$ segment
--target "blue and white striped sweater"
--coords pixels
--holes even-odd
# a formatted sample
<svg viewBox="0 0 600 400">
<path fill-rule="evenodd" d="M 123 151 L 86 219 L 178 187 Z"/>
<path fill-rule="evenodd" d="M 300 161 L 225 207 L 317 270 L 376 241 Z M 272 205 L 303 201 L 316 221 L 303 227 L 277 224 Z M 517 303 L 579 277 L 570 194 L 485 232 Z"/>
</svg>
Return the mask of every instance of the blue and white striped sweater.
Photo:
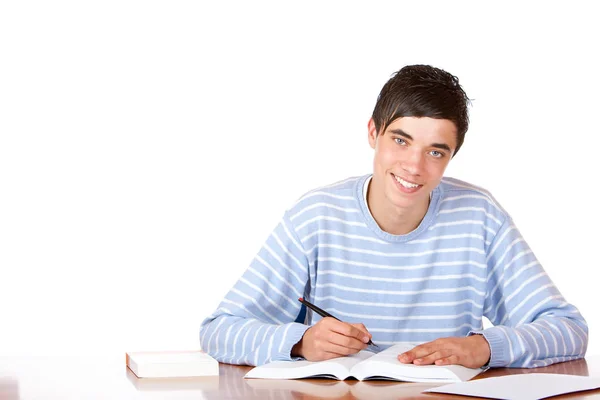
<svg viewBox="0 0 600 400">
<path fill-rule="evenodd" d="M 202 323 L 200 334 L 202 348 L 222 363 L 258 365 L 277 360 L 290 360 L 290 350 L 301 338 L 308 326 L 293 322 L 300 311 L 299 297 L 304 297 L 347 322 L 363 322 L 379 346 L 386 347 L 398 342 L 425 342 L 444 337 L 482 333 L 490 344 L 492 351 L 490 366 L 535 367 L 582 357 L 587 347 L 587 324 L 575 307 L 566 302 L 538 262 L 508 215 L 486 191 L 455 179 L 445 178 L 432 193 L 429 209 L 418 228 L 406 235 L 393 235 L 381 230 L 369 212 L 364 195 L 365 184 L 370 175 L 350 179 L 307 193 L 289 209 L 256 256 L 248 269 L 226 296 L 216 311 Z M 306 323 L 313 326 L 321 317 L 308 311 Z M 496 326 L 482 330 L 482 316 L 486 317 Z"/>
</svg>

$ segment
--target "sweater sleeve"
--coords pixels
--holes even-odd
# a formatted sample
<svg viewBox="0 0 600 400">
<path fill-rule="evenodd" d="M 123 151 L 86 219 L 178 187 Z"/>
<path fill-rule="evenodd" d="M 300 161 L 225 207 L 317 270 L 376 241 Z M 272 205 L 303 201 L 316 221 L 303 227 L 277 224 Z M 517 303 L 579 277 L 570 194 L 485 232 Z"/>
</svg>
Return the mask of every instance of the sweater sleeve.
<svg viewBox="0 0 600 400">
<path fill-rule="evenodd" d="M 484 330 L 471 332 L 470 334 L 482 334 L 489 343 L 491 350 L 490 367 L 510 367 L 533 368 L 583 357 L 587 348 L 588 338 L 587 324 L 577 309 L 566 301 L 544 270 L 510 218 L 507 218 L 496 235 L 489 249 L 487 259 L 488 271 L 486 297 L 484 308 L 484 314 L 494 326 Z"/>
<path fill-rule="evenodd" d="M 278 360 L 291 360 L 291 349 L 302 337 L 308 326 L 293 322 L 299 313 L 301 305 L 297 299 L 303 296 L 308 279 L 308 261 L 301 243 L 296 234 L 286 213 L 281 221 L 268 238 L 245 272 L 221 302 L 216 311 L 202 322 L 200 330 L 200 341 L 202 349 L 219 361 L 232 364 L 259 365 Z"/>
</svg>

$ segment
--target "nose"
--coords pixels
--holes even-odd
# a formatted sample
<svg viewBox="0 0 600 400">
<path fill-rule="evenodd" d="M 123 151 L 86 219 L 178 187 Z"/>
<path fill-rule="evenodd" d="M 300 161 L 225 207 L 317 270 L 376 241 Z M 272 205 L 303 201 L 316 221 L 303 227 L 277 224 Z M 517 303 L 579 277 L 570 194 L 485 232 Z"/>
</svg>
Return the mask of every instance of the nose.
<svg viewBox="0 0 600 400">
<path fill-rule="evenodd" d="M 410 151 L 406 152 L 405 156 L 402 161 L 401 165 L 402 169 L 408 173 L 408 174 L 417 176 L 420 175 L 423 168 L 423 164 L 424 158 L 420 151 Z"/>
</svg>

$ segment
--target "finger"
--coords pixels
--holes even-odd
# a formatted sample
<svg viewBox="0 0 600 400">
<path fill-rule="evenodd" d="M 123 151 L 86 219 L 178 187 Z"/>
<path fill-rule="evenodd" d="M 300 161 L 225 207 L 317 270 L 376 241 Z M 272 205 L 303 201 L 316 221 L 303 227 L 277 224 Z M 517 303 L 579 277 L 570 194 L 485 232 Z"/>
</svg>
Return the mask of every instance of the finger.
<svg viewBox="0 0 600 400">
<path fill-rule="evenodd" d="M 398 358 L 400 362 L 407 363 L 412 363 L 416 359 L 424 357 L 429 355 L 437 350 L 437 345 L 434 341 L 419 345 L 408 351 L 399 355 Z"/>
<path fill-rule="evenodd" d="M 457 355 L 454 354 L 447 357 L 439 359 L 435 361 L 435 365 L 452 365 L 459 364 L 459 359 Z"/>
<path fill-rule="evenodd" d="M 338 333 L 334 331 L 330 331 L 328 334 L 327 339 L 328 342 L 335 344 L 339 346 L 345 347 L 359 351 L 367 348 L 369 346 L 365 342 L 354 337 L 346 336 Z"/>
<path fill-rule="evenodd" d="M 322 344 L 322 351 L 327 353 L 336 354 L 337 357 L 349 355 L 358 353 L 363 347 L 356 348 L 338 344 L 333 342 L 327 342 Z M 364 348 L 368 347 L 363 344 Z"/>
<path fill-rule="evenodd" d="M 432 353 L 428 355 L 414 360 L 413 363 L 417 365 L 429 365 L 435 363 L 437 360 L 448 357 L 452 355 L 452 351 L 447 349 L 445 350 L 439 350 Z"/>
<path fill-rule="evenodd" d="M 331 318 L 324 318 L 315 325 L 313 335 L 316 342 L 320 343 L 319 347 L 324 350 L 328 348 L 329 343 L 346 348 L 348 350 L 337 351 L 338 354 L 352 354 L 364 349 L 367 347 L 368 338 L 368 337 L 358 329 L 347 324 Z M 361 339 L 351 336 L 345 336 L 354 333 L 361 337 Z"/>
<path fill-rule="evenodd" d="M 357 328 L 350 324 L 346 323 L 333 319 L 331 319 L 328 323 L 330 330 L 331 330 L 341 335 L 356 339 L 357 340 L 364 343 L 368 343 L 370 339 L 369 335 Z"/>
<path fill-rule="evenodd" d="M 341 357 L 348 355 L 343 352 L 339 353 L 325 350 L 328 349 L 333 349 L 329 345 L 325 345 L 322 343 L 318 346 L 314 347 L 304 354 L 304 358 L 308 361 L 321 361 Z"/>
<path fill-rule="evenodd" d="M 319 361 L 329 360 L 332 359 L 346 356 L 355 353 L 346 354 L 342 354 L 334 352 L 322 352 Z"/>
<path fill-rule="evenodd" d="M 364 324 L 360 323 L 352 323 L 349 325 L 351 325 L 363 332 L 369 336 L 369 338 L 372 338 L 372 334 L 370 334 L 368 330 Z"/>
</svg>

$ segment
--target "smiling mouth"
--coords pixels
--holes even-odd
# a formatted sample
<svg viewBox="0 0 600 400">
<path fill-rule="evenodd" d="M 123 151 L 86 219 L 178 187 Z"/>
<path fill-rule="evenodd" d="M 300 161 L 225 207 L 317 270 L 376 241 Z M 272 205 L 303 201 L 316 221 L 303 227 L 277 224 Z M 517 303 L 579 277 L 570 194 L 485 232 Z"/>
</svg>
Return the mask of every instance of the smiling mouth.
<svg viewBox="0 0 600 400">
<path fill-rule="evenodd" d="M 415 189 L 420 187 L 423 186 L 423 185 L 411 182 L 408 181 L 393 174 L 392 174 L 395 179 L 399 184 L 408 189 Z"/>
</svg>

